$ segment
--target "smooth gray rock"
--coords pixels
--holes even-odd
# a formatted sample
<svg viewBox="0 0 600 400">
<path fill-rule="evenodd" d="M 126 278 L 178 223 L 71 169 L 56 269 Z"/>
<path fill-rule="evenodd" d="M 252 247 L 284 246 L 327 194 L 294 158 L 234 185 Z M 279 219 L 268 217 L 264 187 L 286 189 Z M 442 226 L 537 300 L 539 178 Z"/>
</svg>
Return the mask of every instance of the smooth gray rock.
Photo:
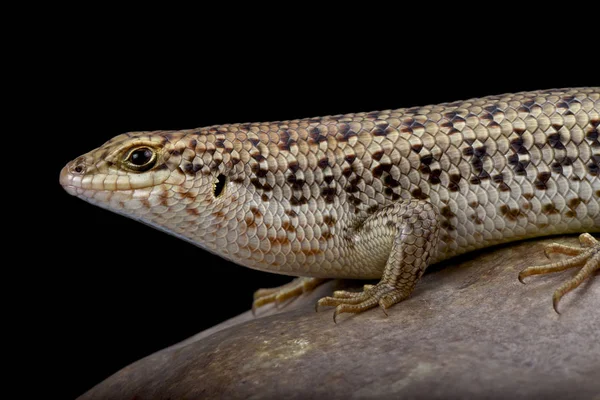
<svg viewBox="0 0 600 400">
<path fill-rule="evenodd" d="M 332 320 L 332 308 L 313 312 L 316 300 L 343 286 L 361 287 L 364 282 L 330 282 L 276 311 L 272 306 L 260 309 L 256 318 L 245 313 L 171 347 L 149 356 L 121 370 L 83 395 L 80 399 L 120 399 L 279 398 L 294 399 L 317 398 L 406 398 L 410 399 L 499 398 L 523 399 L 542 398 L 600 399 L 600 284 L 597 274 L 563 299 L 559 306 L 560 316 L 553 311 L 551 299 L 553 291 L 576 271 L 527 278 L 526 286 L 518 282 L 517 274 L 524 266 L 547 263 L 542 244 L 555 241 L 567 244 L 578 244 L 576 237 L 525 242 L 464 256 L 431 268 L 410 298 L 388 310 L 388 318 L 377 308 L 358 315 L 341 315 L 335 325 Z"/>
</svg>

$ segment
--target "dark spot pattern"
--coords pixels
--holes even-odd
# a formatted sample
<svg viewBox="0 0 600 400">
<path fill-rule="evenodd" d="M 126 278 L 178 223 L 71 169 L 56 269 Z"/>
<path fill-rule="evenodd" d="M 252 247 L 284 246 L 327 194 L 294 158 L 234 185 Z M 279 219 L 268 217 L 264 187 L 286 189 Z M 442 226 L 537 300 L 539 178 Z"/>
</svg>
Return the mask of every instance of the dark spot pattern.
<svg viewBox="0 0 600 400">
<path fill-rule="evenodd" d="M 422 190 L 421 188 L 416 188 L 411 191 L 411 193 L 412 197 L 416 199 L 425 200 L 429 198 Z"/>
<path fill-rule="evenodd" d="M 336 220 L 332 217 L 328 215 L 325 215 L 323 218 L 323 222 L 328 226 L 333 226 L 336 224 Z"/>
<path fill-rule="evenodd" d="M 377 151 L 372 154 L 372 158 L 377 161 L 380 161 L 384 154 L 384 152 L 382 151 Z"/>
<path fill-rule="evenodd" d="M 384 172 L 388 172 L 391 170 L 392 166 L 391 164 L 386 163 L 382 163 L 377 166 L 372 170 L 373 176 L 377 177 L 378 178 L 382 176 Z"/>
<path fill-rule="evenodd" d="M 563 150 L 566 148 L 561 140 L 561 137 L 559 133 L 554 133 L 549 135 L 548 136 L 547 141 L 550 146 L 555 149 Z"/>
<path fill-rule="evenodd" d="M 313 142 L 318 144 L 324 141 L 327 141 L 327 137 L 326 135 L 321 133 L 321 131 L 317 128 L 316 127 L 312 129 L 310 133 L 310 136 Z"/>
<path fill-rule="evenodd" d="M 326 240 L 328 240 L 332 238 L 333 238 L 333 234 L 332 233 L 328 231 L 324 231 L 323 233 L 322 231 L 322 238 Z"/>
<path fill-rule="evenodd" d="M 456 229 L 457 228 L 453 225 L 447 220 L 443 220 L 440 224 L 440 226 L 444 229 L 448 231 L 455 231 Z"/>
<path fill-rule="evenodd" d="M 195 176 L 197 172 L 201 170 L 202 166 L 198 164 L 190 163 L 184 163 L 183 165 L 183 169 L 185 174 Z"/>
<path fill-rule="evenodd" d="M 386 175 L 383 181 L 386 186 L 390 188 L 397 188 L 395 187 L 401 186 L 400 185 L 399 181 L 395 180 L 391 175 Z"/>
<path fill-rule="evenodd" d="M 600 153 L 599 155 L 595 155 L 591 157 L 591 161 L 587 166 L 588 171 L 590 175 L 594 176 L 598 176 L 599 175 L 600 165 Z"/>
<path fill-rule="evenodd" d="M 291 223 L 288 221 L 283 221 L 282 224 L 282 228 L 287 232 L 295 232 L 296 230 L 295 226 Z"/>
<path fill-rule="evenodd" d="M 450 207 L 446 206 L 445 206 L 440 209 L 440 211 L 441 215 L 447 218 L 457 217 L 456 216 L 456 214 L 451 211 Z"/>
<path fill-rule="evenodd" d="M 502 215 L 507 219 L 511 221 L 516 221 L 519 217 L 523 217 L 527 215 L 522 213 L 520 209 L 514 208 L 516 209 L 511 209 L 508 205 L 504 204 L 504 205 L 500 206 L 499 210 Z"/>
<path fill-rule="evenodd" d="M 433 161 L 433 157 L 431 154 L 427 154 L 420 157 L 421 164 L 423 164 L 429 166 Z"/>
<path fill-rule="evenodd" d="M 342 138 L 343 139 L 347 141 L 348 140 L 353 136 L 357 136 L 358 133 L 353 131 L 350 127 L 349 125 L 345 124 L 344 123 L 340 129 L 340 131 Z"/>
<path fill-rule="evenodd" d="M 540 172 L 537 176 L 536 180 L 534 182 L 534 186 L 539 190 L 547 190 L 548 188 L 547 183 L 549 180 L 551 176 L 551 172 Z"/>
<path fill-rule="evenodd" d="M 513 151 L 517 154 L 529 154 L 528 150 L 526 149 L 524 145 L 524 141 L 522 137 L 518 137 L 512 140 L 511 139 L 510 145 Z"/>
<path fill-rule="evenodd" d="M 308 199 L 303 196 L 297 197 L 295 196 L 290 199 L 290 204 L 293 206 L 300 206 L 308 203 Z"/>
<path fill-rule="evenodd" d="M 336 191 L 335 188 L 328 187 L 321 189 L 321 194 L 324 198 L 326 203 L 333 203 L 336 195 Z"/>
<path fill-rule="evenodd" d="M 558 214 L 559 212 L 559 211 L 554 204 L 549 203 L 542 206 L 542 212 L 547 215 Z"/>
<path fill-rule="evenodd" d="M 440 174 L 441 176 L 442 170 L 440 169 L 435 169 L 437 170 L 432 170 L 429 175 L 428 180 L 432 185 L 436 185 L 441 183 Z"/>
<path fill-rule="evenodd" d="M 511 155 L 507 157 L 509 165 L 511 165 L 512 166 L 515 173 L 517 175 L 523 176 L 527 174 L 526 170 L 528 165 L 529 165 L 530 161 L 525 159 L 521 160 L 518 154 L 511 154 Z"/>
<path fill-rule="evenodd" d="M 301 178 L 298 178 L 294 175 L 289 175 L 287 178 L 287 182 L 291 185 L 293 190 L 298 191 L 302 191 L 302 189 L 305 183 L 305 180 Z"/>
<path fill-rule="evenodd" d="M 459 183 L 461 179 L 461 175 L 457 174 L 451 174 L 449 177 L 450 180 L 448 188 L 451 192 L 455 192 L 459 191 L 460 187 L 459 188 Z"/>
</svg>

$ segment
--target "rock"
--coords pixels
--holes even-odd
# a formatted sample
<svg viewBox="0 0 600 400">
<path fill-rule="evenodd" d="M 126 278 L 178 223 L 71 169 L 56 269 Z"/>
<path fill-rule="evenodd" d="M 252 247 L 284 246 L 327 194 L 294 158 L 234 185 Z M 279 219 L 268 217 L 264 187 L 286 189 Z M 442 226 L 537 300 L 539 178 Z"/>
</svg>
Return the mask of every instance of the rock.
<svg viewBox="0 0 600 400">
<path fill-rule="evenodd" d="M 555 241 L 571 245 L 579 243 L 575 236 L 524 242 L 463 256 L 430 268 L 410 298 L 388 310 L 388 318 L 377 308 L 355 316 L 343 314 L 334 325 L 331 308 L 314 312 L 315 301 L 343 285 L 360 288 L 364 282 L 330 282 L 277 310 L 272 307 L 261 308 L 256 319 L 248 312 L 138 361 L 118 372 L 83 395 L 80 399 L 279 398 L 295 399 L 314 398 L 484 398 L 600 398 L 600 286 L 597 275 L 564 297 L 559 306 L 560 316 L 553 311 L 551 297 L 557 287 L 574 274 L 574 270 L 548 275 L 528 277 L 525 286 L 517 281 L 517 273 L 524 267 L 548 262 L 543 253 L 543 245 Z"/>
</svg>

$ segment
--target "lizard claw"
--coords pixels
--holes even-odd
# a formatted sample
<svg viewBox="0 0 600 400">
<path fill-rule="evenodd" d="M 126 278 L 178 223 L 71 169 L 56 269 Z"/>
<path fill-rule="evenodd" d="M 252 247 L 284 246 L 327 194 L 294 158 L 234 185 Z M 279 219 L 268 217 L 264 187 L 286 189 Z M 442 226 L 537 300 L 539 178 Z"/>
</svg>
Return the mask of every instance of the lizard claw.
<svg viewBox="0 0 600 400">
<path fill-rule="evenodd" d="M 558 304 L 561 298 L 561 296 L 558 296 L 556 291 L 553 295 L 553 308 L 556 313 L 560 315 L 560 313 L 558 310 Z"/>
<path fill-rule="evenodd" d="M 387 318 L 388 317 L 389 317 L 388 313 L 387 312 L 386 307 L 381 301 L 380 299 L 379 304 L 379 305 L 381 309 Z"/>
</svg>

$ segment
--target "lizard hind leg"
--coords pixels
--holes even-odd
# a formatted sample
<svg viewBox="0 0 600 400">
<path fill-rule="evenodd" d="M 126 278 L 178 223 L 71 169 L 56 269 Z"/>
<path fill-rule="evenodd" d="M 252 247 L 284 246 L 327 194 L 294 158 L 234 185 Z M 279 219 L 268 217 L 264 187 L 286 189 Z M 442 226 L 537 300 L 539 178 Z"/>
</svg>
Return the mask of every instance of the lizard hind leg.
<svg viewBox="0 0 600 400">
<path fill-rule="evenodd" d="M 600 242 L 586 232 L 579 237 L 581 247 L 567 246 L 554 243 L 547 246 L 545 250 L 546 255 L 555 254 L 561 254 L 571 256 L 571 258 L 544 265 L 527 267 L 520 272 L 518 278 L 524 284 L 523 278 L 530 276 L 562 271 L 568 269 L 583 266 L 576 275 L 561 285 L 553 294 L 553 304 L 554 310 L 558 313 L 558 304 L 563 296 L 579 286 L 585 280 L 591 277 L 596 271 L 600 270 Z"/>
<path fill-rule="evenodd" d="M 379 283 L 375 285 L 365 285 L 362 292 L 335 291 L 332 297 L 326 297 L 319 300 L 316 306 L 332 306 L 336 307 L 333 317 L 335 322 L 338 315 L 344 313 L 359 313 L 374 307 L 379 306 L 387 316 L 386 310 L 393 305 L 407 298 L 412 292 L 415 286 L 427 267 L 436 249 L 439 233 L 438 212 L 436 208 L 426 201 L 413 200 L 400 202 L 377 212 L 366 220 L 359 234 L 367 235 L 373 232 L 386 232 L 385 234 L 393 237 L 391 251 Z"/>
</svg>

